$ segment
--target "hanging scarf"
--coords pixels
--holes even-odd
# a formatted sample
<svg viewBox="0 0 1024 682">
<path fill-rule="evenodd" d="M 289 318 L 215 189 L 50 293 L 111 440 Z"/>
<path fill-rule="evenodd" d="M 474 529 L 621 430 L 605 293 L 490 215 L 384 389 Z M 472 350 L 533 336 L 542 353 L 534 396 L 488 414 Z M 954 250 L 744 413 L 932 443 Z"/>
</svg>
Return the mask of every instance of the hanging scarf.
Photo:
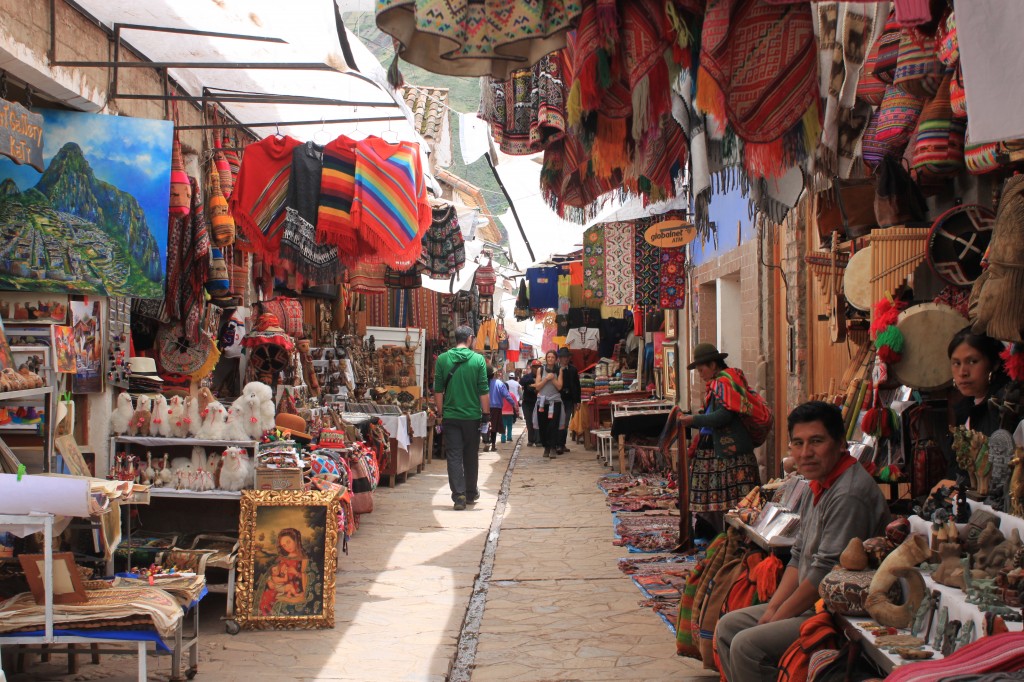
<svg viewBox="0 0 1024 682">
<path fill-rule="evenodd" d="M 318 240 L 324 242 L 347 248 L 356 243 L 358 239 L 357 231 L 352 221 L 351 212 L 355 194 L 356 142 L 345 136 L 341 136 L 324 146 L 318 215 L 316 225 Z"/>
<path fill-rule="evenodd" d="M 856 95 L 866 59 L 886 24 L 888 3 L 868 2 L 818 2 L 813 17 L 818 46 L 820 95 L 826 100 L 821 142 L 816 154 L 815 171 L 821 182 L 837 175 L 844 179 L 849 177 L 860 154 L 861 140 L 872 111 L 867 103 L 858 103 Z"/>
<path fill-rule="evenodd" d="M 635 283 L 633 277 L 634 249 L 633 234 L 633 223 L 629 222 L 605 223 L 605 261 L 613 266 L 605 268 L 605 292 L 604 303 L 613 306 L 632 305 L 635 300 Z"/>
<path fill-rule="evenodd" d="M 309 284 L 322 285 L 336 283 L 341 275 L 337 246 L 318 243 L 314 226 L 302 217 L 296 209 L 289 207 L 286 214 L 286 218 L 280 246 L 282 273 L 299 275 Z"/>
<path fill-rule="evenodd" d="M 527 155 L 542 151 L 563 136 L 566 128 L 565 113 L 565 85 L 562 73 L 562 61 L 558 55 L 546 55 L 532 69 L 514 72 L 508 80 L 484 79 L 479 117 L 489 123 L 493 139 L 502 152 L 512 155 Z"/>
<path fill-rule="evenodd" d="M 637 305 L 647 308 L 654 308 L 659 304 L 660 296 L 660 249 L 648 243 L 645 238 L 644 234 L 647 228 L 654 223 L 654 219 L 646 218 L 636 222 L 634 233 L 634 259 L 633 274 L 635 282 L 635 297 Z"/>
<path fill-rule="evenodd" d="M 245 238 L 239 246 L 255 253 L 263 262 L 272 263 L 277 261 L 285 214 L 291 170 L 293 149 L 301 143 L 288 136 L 271 136 L 246 147 L 241 168 L 230 201 L 231 211 L 237 225 L 241 228 Z"/>
<path fill-rule="evenodd" d="M 397 269 L 405 269 L 415 264 L 422 249 L 422 235 L 432 222 L 432 211 L 426 196 L 426 188 L 420 163 L 420 146 L 413 142 L 401 142 L 393 145 L 379 138 L 372 137 L 357 142 L 356 149 L 355 198 L 352 207 L 352 218 L 359 231 L 360 251 L 370 262 L 380 262 Z M 351 256 L 345 245 L 338 245 Z"/>
<path fill-rule="evenodd" d="M 198 342 L 200 335 L 200 320 L 204 304 L 203 289 L 208 277 L 210 242 L 204 212 L 202 208 L 203 200 L 198 181 L 190 177 L 192 203 L 190 214 L 185 217 L 171 217 L 168 228 L 168 272 L 164 306 L 165 314 L 169 319 L 183 321 L 186 338 L 191 342 Z"/>
<path fill-rule="evenodd" d="M 703 23 L 696 103 L 702 111 L 728 123 L 744 142 L 745 167 L 752 177 L 776 177 L 788 166 L 798 164 L 812 151 L 820 132 L 816 102 L 818 95 L 812 13 L 809 3 L 775 5 L 756 0 L 709 0 Z"/>
<path fill-rule="evenodd" d="M 678 248 L 667 248 L 661 250 L 660 286 L 659 292 L 661 309 L 684 309 L 686 289 L 686 256 L 684 247 Z"/>
</svg>

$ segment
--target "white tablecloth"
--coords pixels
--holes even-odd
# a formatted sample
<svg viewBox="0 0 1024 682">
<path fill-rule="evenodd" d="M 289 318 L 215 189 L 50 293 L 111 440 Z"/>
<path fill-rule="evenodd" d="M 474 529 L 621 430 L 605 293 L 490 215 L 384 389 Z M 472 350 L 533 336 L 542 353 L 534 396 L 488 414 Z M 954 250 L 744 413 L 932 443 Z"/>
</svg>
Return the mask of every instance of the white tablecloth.
<svg viewBox="0 0 1024 682">
<path fill-rule="evenodd" d="M 424 411 L 409 415 L 409 420 L 411 427 L 413 437 L 425 438 L 427 436 L 428 414 Z"/>
<path fill-rule="evenodd" d="M 411 444 L 408 426 L 409 422 L 406 415 L 378 415 L 391 437 L 396 439 L 400 449 L 408 450 Z"/>
</svg>

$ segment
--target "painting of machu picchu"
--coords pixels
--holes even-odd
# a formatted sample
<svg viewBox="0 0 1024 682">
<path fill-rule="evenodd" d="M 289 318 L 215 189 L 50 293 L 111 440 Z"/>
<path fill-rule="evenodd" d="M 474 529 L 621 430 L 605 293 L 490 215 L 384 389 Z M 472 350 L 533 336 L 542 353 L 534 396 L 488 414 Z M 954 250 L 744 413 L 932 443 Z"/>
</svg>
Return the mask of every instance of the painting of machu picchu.
<svg viewBox="0 0 1024 682">
<path fill-rule="evenodd" d="M 165 121 L 44 109 L 44 172 L 0 158 L 0 290 L 162 298 L 165 275 L 171 151 L 173 123 Z"/>
</svg>

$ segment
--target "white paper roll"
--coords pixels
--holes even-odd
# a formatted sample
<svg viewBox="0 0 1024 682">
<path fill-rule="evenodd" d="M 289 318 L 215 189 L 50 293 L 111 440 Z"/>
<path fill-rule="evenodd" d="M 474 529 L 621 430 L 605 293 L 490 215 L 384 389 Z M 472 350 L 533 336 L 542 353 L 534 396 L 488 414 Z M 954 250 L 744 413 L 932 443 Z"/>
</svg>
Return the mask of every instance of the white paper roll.
<svg viewBox="0 0 1024 682">
<path fill-rule="evenodd" d="M 80 517 L 89 516 L 89 497 L 90 485 L 88 479 L 25 475 L 19 482 L 16 475 L 0 474 L 0 513 L 11 514 L 26 514 L 34 512 L 51 513 L 57 515 Z"/>
</svg>

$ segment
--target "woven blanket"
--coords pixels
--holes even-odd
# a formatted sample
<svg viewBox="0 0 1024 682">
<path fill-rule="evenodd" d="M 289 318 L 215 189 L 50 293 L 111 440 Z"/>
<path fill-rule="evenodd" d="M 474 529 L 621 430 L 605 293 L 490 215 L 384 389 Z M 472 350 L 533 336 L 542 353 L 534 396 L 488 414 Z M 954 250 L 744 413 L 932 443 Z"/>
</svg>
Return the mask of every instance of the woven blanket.
<svg viewBox="0 0 1024 682">
<path fill-rule="evenodd" d="M 201 190 L 197 179 L 189 177 L 192 188 L 192 207 L 189 215 L 185 217 L 172 216 L 169 221 L 167 257 L 168 271 L 165 295 L 165 314 L 170 319 L 184 322 L 186 339 L 197 343 L 200 333 L 200 318 L 203 307 L 203 288 L 208 276 L 210 241 L 205 216 Z"/>
<path fill-rule="evenodd" d="M 800 158 L 800 151 L 782 139 L 797 126 L 816 103 L 818 94 L 815 46 L 810 3 L 775 5 L 758 0 L 708 0 L 703 24 L 697 97 L 701 110 L 727 121 L 744 143 L 770 145 L 762 150 L 747 149 L 745 162 L 748 170 L 767 174 L 773 170 L 778 171 Z"/>
<path fill-rule="evenodd" d="M 422 238 L 422 250 L 418 263 L 423 273 L 432 279 L 449 279 L 464 267 L 466 257 L 464 239 L 458 221 L 457 213 L 452 205 L 432 208 L 432 221 Z"/>
<path fill-rule="evenodd" d="M 634 247 L 633 274 L 635 282 L 635 304 L 644 307 L 652 308 L 658 306 L 660 301 L 661 265 L 660 249 L 648 243 L 644 236 L 646 229 L 653 223 L 653 219 L 648 218 L 636 222 L 634 233 Z"/>
<path fill-rule="evenodd" d="M 484 79 L 479 117 L 490 123 L 492 137 L 502 151 L 512 155 L 526 155 L 543 151 L 549 144 L 558 140 L 564 135 L 566 127 L 565 101 L 566 91 L 562 75 L 562 61 L 558 55 L 546 55 L 532 69 L 514 72 L 507 80 Z"/>
<path fill-rule="evenodd" d="M 308 285 L 317 285 L 334 284 L 340 279 L 341 271 L 338 254 L 338 247 L 332 244 L 318 243 L 315 226 L 303 218 L 297 210 L 289 207 L 286 212 L 286 218 L 280 246 L 282 258 L 280 262 L 282 270 L 288 274 L 299 274 Z"/>
<path fill-rule="evenodd" d="M 303 311 L 300 301 L 292 298 L 280 297 L 259 303 L 263 313 L 270 313 L 276 316 L 281 326 L 289 336 L 297 339 L 303 337 Z"/>
<path fill-rule="evenodd" d="M 660 288 L 660 306 L 664 309 L 680 309 L 684 307 L 686 292 L 686 254 L 685 247 L 661 249 Z"/>
<path fill-rule="evenodd" d="M 605 293 L 605 248 L 604 225 L 599 224 L 591 227 L 585 232 L 583 241 L 584 251 L 583 256 L 584 278 L 584 300 L 604 299 Z"/>
<path fill-rule="evenodd" d="M 152 625 L 163 640 L 170 640 L 182 617 L 181 607 L 173 597 L 163 590 L 148 586 L 144 588 L 122 587 L 87 591 L 88 601 L 81 604 L 53 605 L 54 626 L 88 620 L 113 620 L 142 614 L 152 619 Z M 42 626 L 44 619 L 44 606 L 36 604 L 30 593 L 23 593 L 0 603 L 0 632 L 14 632 Z"/>
<path fill-rule="evenodd" d="M 230 208 L 236 223 L 241 229 L 245 238 L 239 242 L 240 247 L 258 254 L 261 259 L 271 263 L 277 260 L 288 195 L 293 149 L 301 143 L 288 136 L 271 136 L 246 147 L 241 166 L 230 201 Z"/>
</svg>

